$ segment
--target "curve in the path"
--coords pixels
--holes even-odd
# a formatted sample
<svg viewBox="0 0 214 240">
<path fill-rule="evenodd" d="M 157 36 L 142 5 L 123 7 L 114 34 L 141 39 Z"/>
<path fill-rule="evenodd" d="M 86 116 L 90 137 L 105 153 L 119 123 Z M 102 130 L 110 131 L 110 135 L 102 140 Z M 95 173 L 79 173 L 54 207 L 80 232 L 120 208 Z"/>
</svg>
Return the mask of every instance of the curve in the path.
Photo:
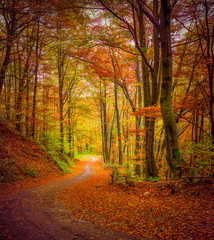
<svg viewBox="0 0 214 240">
<path fill-rule="evenodd" d="M 118 233 L 111 231 L 89 222 L 74 218 L 71 212 L 64 209 L 57 203 L 55 199 L 59 191 L 75 183 L 83 180 L 91 176 L 95 172 L 90 166 L 99 159 L 93 157 L 92 160 L 85 165 L 82 172 L 76 176 L 65 180 L 39 186 L 14 195 L 11 197 L 5 197 L 5 201 L 0 208 L 0 240 L 6 239 L 23 240 L 33 239 L 34 240 L 66 240 L 70 239 L 87 240 L 92 239 L 99 240 L 104 239 L 108 240 L 115 239 L 138 239 L 136 238 L 122 233 Z"/>
</svg>

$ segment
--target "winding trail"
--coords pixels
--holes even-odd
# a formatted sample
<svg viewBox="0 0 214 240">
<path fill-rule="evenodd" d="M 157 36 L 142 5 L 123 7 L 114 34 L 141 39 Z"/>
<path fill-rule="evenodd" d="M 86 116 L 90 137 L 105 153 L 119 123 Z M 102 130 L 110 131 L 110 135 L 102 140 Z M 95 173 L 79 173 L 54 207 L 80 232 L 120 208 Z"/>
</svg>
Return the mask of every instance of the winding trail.
<svg viewBox="0 0 214 240">
<path fill-rule="evenodd" d="M 99 240 L 104 239 L 108 240 L 115 239 L 137 239 L 137 238 L 121 233 L 111 231 L 92 223 L 78 219 L 72 216 L 71 212 L 64 209 L 62 207 L 56 200 L 57 193 L 61 190 L 66 188 L 71 185 L 90 177 L 95 172 L 90 166 L 99 159 L 95 157 L 91 157 L 92 160 L 85 165 L 82 171 L 79 175 L 68 179 L 47 184 L 32 188 L 21 192 L 12 196 L 5 196 L 4 201 L 0 206 L 0 240 L 4 239 L 25 240 L 31 239 L 36 240 L 66 240 L 70 239 L 87 240 L 92 239 Z"/>
</svg>

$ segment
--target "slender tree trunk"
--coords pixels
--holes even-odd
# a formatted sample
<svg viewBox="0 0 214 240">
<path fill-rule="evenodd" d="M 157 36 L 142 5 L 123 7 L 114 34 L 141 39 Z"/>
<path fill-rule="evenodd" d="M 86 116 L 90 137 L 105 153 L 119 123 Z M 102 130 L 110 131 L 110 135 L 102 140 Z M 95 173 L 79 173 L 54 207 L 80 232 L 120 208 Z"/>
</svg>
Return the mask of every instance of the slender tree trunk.
<svg viewBox="0 0 214 240">
<path fill-rule="evenodd" d="M 63 115 L 63 83 L 61 71 L 59 71 L 59 104 L 60 120 L 60 138 L 61 146 L 60 150 L 62 154 L 64 151 L 64 132 Z"/>
<path fill-rule="evenodd" d="M 211 128 L 211 132 L 212 142 L 214 146 L 214 116 L 213 112 L 214 106 L 214 99 L 213 84 L 213 69 L 214 67 L 212 66 L 208 66 L 209 72 L 209 81 L 210 97 L 210 101 L 209 112 L 210 118 Z M 213 37 L 214 39 L 214 36 Z"/>
<path fill-rule="evenodd" d="M 114 86 L 114 91 L 115 103 L 115 107 L 117 122 L 117 128 L 118 142 L 119 158 L 119 165 L 122 165 L 123 161 L 122 143 L 121 137 L 122 137 L 121 133 L 120 118 L 118 103 L 118 87 L 116 71 L 115 60 L 114 52 L 109 49 L 110 54 L 115 77 Z"/>
<path fill-rule="evenodd" d="M 26 74 L 26 95 L 25 104 L 26 102 L 25 107 L 25 136 L 28 137 L 29 135 L 29 111 L 30 105 L 29 100 L 30 84 L 29 67 L 28 68 Z M 31 42 L 27 41 L 29 40 L 29 28 L 27 28 L 27 34 L 26 38 L 27 42 L 27 56 L 29 56 L 29 51 L 31 43 Z"/>
<path fill-rule="evenodd" d="M 142 59 L 142 64 L 141 62 L 142 67 L 143 83 L 143 89 L 144 95 L 143 93 L 144 99 L 144 107 L 149 107 L 151 104 L 151 92 L 149 75 L 149 71 L 148 67 L 145 62 L 143 58 Z M 149 142 L 149 133 L 150 129 L 149 128 L 150 122 L 148 119 L 148 117 L 145 117 L 144 130 L 145 128 L 145 145 L 146 163 L 145 174 L 147 178 L 148 178 L 150 174 L 149 171 L 152 154 L 150 151 L 151 149 L 151 142 Z M 140 5 L 139 6 L 139 12 L 138 16 L 139 20 L 139 30 L 140 42 L 140 46 L 145 55 L 146 55 L 147 50 L 145 35 L 145 24 L 143 15 L 143 11 Z"/>
<path fill-rule="evenodd" d="M 73 132 L 72 129 L 71 124 L 72 126 L 71 117 L 71 109 L 69 106 L 68 111 L 68 136 L 69 152 L 69 157 L 72 159 L 74 156 L 74 150 L 73 141 L 74 141 L 72 133 Z"/>
<path fill-rule="evenodd" d="M 201 143 L 203 140 L 203 130 L 204 118 L 204 114 L 202 110 L 201 112 L 201 122 L 200 127 L 199 140 Z"/>
<path fill-rule="evenodd" d="M 127 107 L 123 108 L 123 121 L 122 128 L 123 136 L 125 140 L 124 141 L 123 152 L 124 160 L 126 157 L 127 166 L 129 169 L 130 153 L 130 147 L 129 130 L 129 120 L 128 111 Z M 124 104 L 126 104 L 125 102 L 124 100 Z"/>
<path fill-rule="evenodd" d="M 107 126 L 107 122 L 106 105 L 106 87 L 104 84 L 104 90 L 102 90 L 102 83 L 100 83 L 100 99 L 101 113 L 101 117 L 102 135 L 102 143 L 103 155 L 104 163 L 109 163 L 108 148 L 108 139 Z"/>
<path fill-rule="evenodd" d="M 103 109 L 103 115 L 104 119 L 103 117 L 104 123 L 104 139 L 105 147 L 106 153 L 105 151 L 106 157 L 106 162 L 109 163 L 110 161 L 108 154 L 108 129 L 107 114 L 107 106 L 106 102 L 107 96 L 107 89 L 105 84 L 104 87 L 104 94 Z"/>
<path fill-rule="evenodd" d="M 147 125 L 149 126 L 147 132 L 146 153 L 147 173 L 147 177 L 157 177 L 158 175 L 158 171 L 155 160 L 154 155 L 154 146 L 155 126 L 155 118 L 152 118 L 152 120 L 148 121 Z M 159 63 L 159 42 L 157 29 L 154 26 L 153 31 L 154 52 L 154 67 L 152 72 L 151 73 L 152 80 L 151 95 L 151 100 L 150 105 L 152 106 L 156 106 L 158 102 L 159 98 L 159 94 L 160 84 L 158 81 Z M 158 21 L 158 2 L 157 0 L 153 0 L 153 15 L 156 21 Z"/>
<path fill-rule="evenodd" d="M 181 153 L 179 147 L 177 129 L 176 123 L 173 111 L 171 99 L 172 83 L 172 59 L 171 42 L 171 38 L 170 23 L 171 17 L 170 0 L 161 0 L 161 10 L 160 14 L 161 18 L 161 27 L 160 32 L 161 42 L 162 64 L 162 74 L 161 97 L 160 96 L 161 111 L 165 130 L 166 142 L 166 158 L 173 172 L 174 177 L 176 176 L 177 168 L 179 165 L 182 158 Z"/>
<path fill-rule="evenodd" d="M 7 24 L 6 25 L 7 29 L 6 52 L 4 58 L 3 63 L 0 70 L 0 96 L 1 94 L 1 93 L 5 79 L 6 73 L 10 59 L 11 50 L 13 45 L 14 37 L 15 39 L 15 34 L 17 23 L 15 7 L 15 1 L 13 1 L 13 4 L 11 12 L 11 18 L 9 23 Z M 8 17 L 5 15 L 4 14 L 5 22 L 8 22 Z"/>
<path fill-rule="evenodd" d="M 110 131 L 109 136 L 109 150 L 108 155 L 110 164 L 113 164 L 113 161 L 111 159 L 111 152 L 112 148 L 113 134 L 114 125 L 116 116 L 116 111 L 114 111 L 113 119 L 112 122 Z"/>
<path fill-rule="evenodd" d="M 154 50 L 156 59 L 155 60 L 155 68 L 156 69 L 151 72 L 152 78 L 152 88 L 150 85 L 150 76 L 149 69 L 143 58 L 142 59 L 142 71 L 143 77 L 144 103 L 144 107 L 149 107 L 153 105 L 157 104 L 158 96 L 158 90 L 157 79 L 159 55 L 158 56 L 159 51 L 158 44 L 158 34 L 156 30 L 154 30 Z M 154 138 L 155 118 L 154 121 L 150 121 L 149 117 L 145 117 L 145 122 L 144 126 L 145 130 L 145 141 L 146 161 L 146 165 L 145 172 L 146 178 L 149 178 L 150 176 L 155 177 L 158 175 L 158 171 L 156 165 L 154 157 Z M 139 23 L 139 28 L 140 46 L 142 51 L 146 56 L 147 50 L 146 40 L 145 37 L 146 37 L 145 32 L 145 24 L 143 14 L 143 10 L 141 5 L 139 5 L 139 11 L 138 15 Z M 154 5 L 154 15 L 157 19 L 157 7 L 157 2 L 155 2 Z"/>
<path fill-rule="evenodd" d="M 16 113 L 17 99 L 17 91 L 18 93 L 17 88 L 17 84 L 18 86 L 17 81 L 17 66 L 16 57 L 14 53 L 13 60 L 13 66 L 14 82 L 14 103 L 13 107 L 15 111 L 14 110 L 14 114 Z M 15 52 L 15 50 L 13 47 L 13 52 Z"/>
<path fill-rule="evenodd" d="M 6 91 L 5 97 L 5 101 L 6 115 L 6 119 L 8 120 L 10 119 L 11 107 L 11 98 L 12 82 L 12 77 L 11 75 L 8 79 L 7 83 L 5 87 L 5 93 Z M 10 72 L 11 74 L 13 70 L 12 67 L 12 63 L 10 66 Z"/>
<path fill-rule="evenodd" d="M 18 58 L 19 62 L 19 74 L 18 91 L 17 95 L 16 110 L 16 131 L 21 132 L 22 132 L 21 125 L 22 118 L 23 114 L 23 101 L 25 86 L 25 80 L 26 74 L 28 70 L 28 59 L 25 68 L 23 71 L 23 75 L 22 73 L 22 69 L 21 58 L 19 54 Z M 17 45 L 17 53 L 19 49 Z M 29 55 L 27 58 L 29 59 Z"/>
<path fill-rule="evenodd" d="M 48 91 L 46 91 L 47 87 L 43 81 L 42 101 L 43 109 L 43 116 L 42 120 L 43 118 L 42 134 L 41 134 L 42 136 L 43 144 L 46 145 L 47 131 L 47 121 L 46 117 L 47 107 L 46 101 L 48 100 L 46 100 L 48 97 Z"/>
<path fill-rule="evenodd" d="M 37 19 L 37 26 L 36 43 L 36 50 L 35 48 L 36 54 L 35 71 L 34 83 L 33 96 L 33 104 L 32 115 L 32 119 L 31 134 L 33 138 L 35 137 L 35 133 L 36 117 L 36 107 L 37 99 L 36 101 L 37 93 L 37 87 L 38 77 L 39 61 L 39 28 L 40 22 L 39 24 L 39 19 Z"/>
<path fill-rule="evenodd" d="M 69 95 L 68 106 L 68 114 L 67 112 L 68 116 L 68 138 L 69 152 L 69 157 L 72 158 L 72 152 L 71 137 L 72 137 L 71 134 L 71 110 L 70 101 L 70 97 Z"/>
<path fill-rule="evenodd" d="M 136 135 L 135 136 L 135 150 L 136 162 L 140 162 L 135 164 L 135 175 L 139 176 L 140 177 L 142 173 L 142 172 L 141 164 L 143 160 L 142 157 L 142 142 L 141 144 L 142 138 L 139 132 L 139 131 L 141 128 L 141 117 L 140 115 L 136 115 L 135 118 Z M 142 86 L 140 70 L 140 66 L 139 61 L 137 56 L 136 61 L 136 77 L 137 85 L 136 89 L 137 93 L 137 104 L 138 108 L 142 108 Z"/>
<path fill-rule="evenodd" d="M 199 130 L 198 125 L 199 127 L 199 111 L 198 107 L 196 107 L 195 112 L 195 141 L 196 145 L 199 141 L 198 142 L 199 134 L 198 136 L 199 131 L 197 130 Z"/>
<path fill-rule="evenodd" d="M 105 138 L 104 125 L 104 107 L 102 97 L 102 91 L 100 88 L 100 113 L 101 119 L 100 117 L 101 121 L 102 135 L 102 150 L 104 163 L 107 163 L 106 150 Z M 101 86 L 101 83 L 100 84 Z"/>
<path fill-rule="evenodd" d="M 19 80 L 18 92 L 16 108 L 16 131 L 20 132 L 22 131 L 21 128 L 21 122 L 23 114 L 22 112 L 23 104 L 23 96 L 25 85 L 25 81 L 24 77 Z"/>
<path fill-rule="evenodd" d="M 22 132 L 21 125 L 22 125 L 23 111 L 23 105 L 24 93 L 26 88 L 29 87 L 29 75 L 28 77 L 29 69 L 29 65 L 33 47 L 34 44 L 29 43 L 29 45 L 27 51 L 26 62 L 24 68 L 22 68 L 22 61 L 21 57 L 19 53 L 19 48 L 17 43 L 17 50 L 19 63 L 19 80 L 17 97 L 16 108 L 16 129 L 18 132 Z M 28 39 L 27 40 L 28 42 Z"/>
<path fill-rule="evenodd" d="M 69 97 L 68 102 L 68 114 L 67 112 L 68 116 L 68 136 L 69 152 L 69 156 L 70 158 L 74 158 L 74 138 L 73 133 L 74 129 L 73 131 L 72 118 L 72 113 L 71 109 L 72 111 L 71 100 L 71 94 L 69 94 L 68 99 Z"/>
<path fill-rule="evenodd" d="M 27 73 L 26 88 L 26 100 L 25 115 L 25 134 L 27 138 L 29 135 L 29 117 L 30 101 L 29 103 L 30 99 L 29 101 L 30 97 L 29 99 L 30 86 L 29 73 Z"/>
<path fill-rule="evenodd" d="M 127 142 L 126 141 L 127 145 L 127 160 L 128 166 L 127 166 L 129 169 L 130 155 L 131 155 L 130 152 L 131 154 L 130 147 L 130 142 L 131 140 L 129 138 L 129 125 L 128 127 L 129 118 L 128 109 L 127 109 L 125 114 L 126 116 L 126 130 L 125 128 L 126 132 L 126 136 Z"/>
<path fill-rule="evenodd" d="M 7 68 L 9 63 L 10 57 L 11 47 L 11 43 L 8 43 L 7 45 L 6 52 L 3 64 L 0 71 L 0 95 L 3 87 L 3 86 L 6 74 Z"/>
<path fill-rule="evenodd" d="M 210 102 L 209 111 L 211 127 L 211 134 L 213 146 L 214 146 L 214 109 L 214 86 L 213 82 L 214 68 L 214 50 L 213 52 L 214 46 L 214 26 L 212 26 L 212 32 L 210 32 L 209 27 L 209 19 L 208 15 L 209 9 L 208 5 L 207 0 L 205 0 L 206 16 L 207 37 L 206 39 L 207 47 L 207 65 L 209 80 L 209 88 Z"/>
<path fill-rule="evenodd" d="M 65 67 L 65 58 L 66 54 L 64 51 L 62 43 L 63 37 L 61 32 L 61 28 L 60 24 L 57 24 L 57 30 L 59 37 L 60 35 L 59 43 L 57 44 L 58 50 L 58 57 L 57 61 L 58 73 L 58 84 L 59 88 L 58 92 L 59 96 L 59 106 L 60 124 L 60 139 L 61 145 L 60 150 L 62 154 L 64 151 L 64 125 L 63 120 L 64 122 L 63 110 L 64 112 L 63 105 L 64 105 L 63 101 L 63 91 L 64 85 Z"/>
<path fill-rule="evenodd" d="M 118 139 L 119 161 L 119 165 L 122 165 L 123 162 L 122 147 L 121 131 L 120 122 L 119 110 L 118 105 L 118 86 L 117 82 L 114 82 L 114 87 L 115 87 L 114 91 L 115 95 L 115 108 L 116 112 L 117 124 L 117 131 Z"/>
</svg>

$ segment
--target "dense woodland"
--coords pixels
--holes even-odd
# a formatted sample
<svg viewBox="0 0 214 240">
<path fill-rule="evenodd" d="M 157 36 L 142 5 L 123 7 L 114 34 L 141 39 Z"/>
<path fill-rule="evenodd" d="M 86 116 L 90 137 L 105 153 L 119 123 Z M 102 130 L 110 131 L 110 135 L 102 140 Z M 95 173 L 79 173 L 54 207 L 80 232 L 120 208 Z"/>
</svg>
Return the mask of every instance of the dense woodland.
<svg viewBox="0 0 214 240">
<path fill-rule="evenodd" d="M 105 165 L 113 165 L 120 168 L 122 172 L 130 173 L 141 178 L 156 178 L 169 169 L 175 178 L 186 175 L 190 167 L 200 167 L 202 176 L 208 176 L 213 173 L 214 111 L 213 75 L 214 71 L 214 7 L 211 0 L 120 0 L 114 1 L 102 0 L 0 0 L 0 56 L 0 108 L 1 120 L 12 126 L 25 137 L 34 139 L 48 148 L 55 148 L 63 155 L 73 159 L 77 153 L 91 153 L 102 154 Z"/>
</svg>

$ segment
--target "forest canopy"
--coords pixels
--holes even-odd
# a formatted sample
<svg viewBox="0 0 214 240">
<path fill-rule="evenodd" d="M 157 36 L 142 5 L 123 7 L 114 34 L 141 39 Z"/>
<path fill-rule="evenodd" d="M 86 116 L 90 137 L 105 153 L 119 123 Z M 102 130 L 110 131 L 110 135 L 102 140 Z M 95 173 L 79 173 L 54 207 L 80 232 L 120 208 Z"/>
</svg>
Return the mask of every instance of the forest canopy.
<svg viewBox="0 0 214 240">
<path fill-rule="evenodd" d="M 211 0 L 146 0 L 96 0 L 92 1 L 58 0 L 0 0 L 0 56 L 0 108 L 1 120 L 7 122 L 23 135 L 34 139 L 47 147 L 54 146 L 60 153 L 72 158 L 79 153 L 91 153 L 102 154 L 104 163 L 120 167 L 122 171 L 130 172 L 140 178 L 156 178 L 169 168 L 175 178 L 185 173 L 189 167 L 199 167 L 203 176 L 210 175 L 213 170 L 214 118 L 213 114 L 214 108 L 213 80 L 214 64 L 214 7 Z"/>
</svg>

